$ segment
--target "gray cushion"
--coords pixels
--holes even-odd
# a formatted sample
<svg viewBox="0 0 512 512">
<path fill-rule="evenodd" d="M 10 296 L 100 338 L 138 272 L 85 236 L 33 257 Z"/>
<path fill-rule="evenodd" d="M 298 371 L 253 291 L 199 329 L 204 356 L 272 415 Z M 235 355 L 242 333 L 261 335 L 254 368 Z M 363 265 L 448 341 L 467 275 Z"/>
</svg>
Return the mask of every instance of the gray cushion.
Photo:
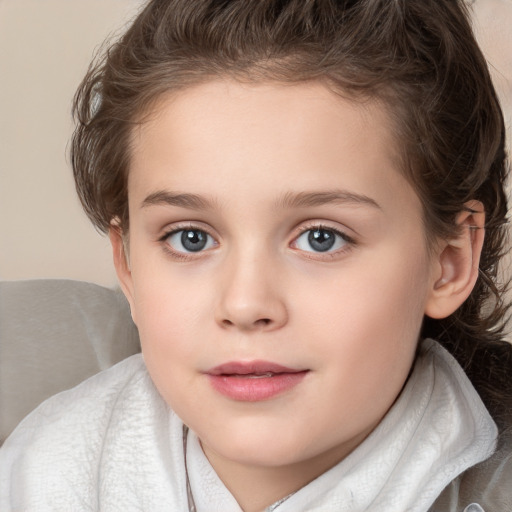
<svg viewBox="0 0 512 512">
<path fill-rule="evenodd" d="M 131 319 L 128 304 L 121 292 L 89 283 L 69 280 L 29 280 L 24 281 L 0 282 L 0 442 L 4 440 L 21 419 L 46 398 L 58 392 L 72 387 L 92 375 L 141 350 L 140 349 L 137 331 Z"/>
</svg>

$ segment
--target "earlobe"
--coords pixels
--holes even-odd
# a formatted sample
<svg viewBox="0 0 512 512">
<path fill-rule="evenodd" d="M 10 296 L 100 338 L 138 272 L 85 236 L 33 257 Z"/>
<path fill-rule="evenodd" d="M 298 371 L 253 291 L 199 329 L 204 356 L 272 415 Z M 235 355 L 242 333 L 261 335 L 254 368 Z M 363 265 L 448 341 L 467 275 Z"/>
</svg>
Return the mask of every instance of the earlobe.
<svg viewBox="0 0 512 512">
<path fill-rule="evenodd" d="M 436 257 L 435 266 L 436 270 L 432 280 L 432 284 L 425 308 L 425 314 L 430 317 L 438 319 L 445 318 L 454 312 L 468 297 L 472 291 L 478 277 L 480 257 L 484 239 L 485 229 L 485 215 L 483 206 L 481 202 L 474 200 L 465 204 L 465 210 L 459 213 L 456 221 L 461 233 L 455 238 L 443 242 Z"/>
<path fill-rule="evenodd" d="M 134 303 L 134 294 L 132 277 L 126 245 L 121 228 L 117 223 L 112 222 L 109 232 L 109 237 L 113 252 L 113 261 L 116 272 L 121 288 L 129 303 L 131 311 L 132 319 L 136 323 Z"/>
</svg>

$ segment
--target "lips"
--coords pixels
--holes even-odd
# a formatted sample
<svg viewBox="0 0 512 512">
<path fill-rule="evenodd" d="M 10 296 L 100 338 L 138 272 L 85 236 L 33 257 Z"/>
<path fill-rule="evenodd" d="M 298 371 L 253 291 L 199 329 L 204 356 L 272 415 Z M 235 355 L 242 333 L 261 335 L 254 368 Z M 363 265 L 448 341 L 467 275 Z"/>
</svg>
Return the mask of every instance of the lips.
<svg viewBox="0 0 512 512">
<path fill-rule="evenodd" d="M 250 361 L 248 362 L 229 362 L 218 366 L 206 372 L 211 375 L 248 375 L 252 374 L 257 375 L 271 374 L 288 373 L 297 373 L 303 371 L 290 368 L 275 363 L 263 361 Z"/>
<path fill-rule="evenodd" d="M 271 399 L 297 386 L 307 374 L 308 370 L 289 368 L 275 363 L 263 361 L 251 361 L 249 362 L 229 362 L 211 369 L 207 373 L 211 386 L 219 393 L 233 400 L 251 402 Z"/>
</svg>

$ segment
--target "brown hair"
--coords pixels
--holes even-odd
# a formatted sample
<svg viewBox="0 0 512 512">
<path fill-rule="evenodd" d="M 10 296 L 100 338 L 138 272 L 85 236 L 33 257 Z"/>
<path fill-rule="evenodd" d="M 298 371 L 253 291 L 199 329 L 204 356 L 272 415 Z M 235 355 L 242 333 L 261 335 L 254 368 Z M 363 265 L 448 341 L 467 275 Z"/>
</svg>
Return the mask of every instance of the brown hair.
<svg viewBox="0 0 512 512">
<path fill-rule="evenodd" d="M 130 157 L 130 132 L 162 94 L 217 77 L 256 81 L 273 80 L 286 82 L 321 81 L 336 91 L 357 98 L 377 98 L 386 105 L 396 125 L 396 136 L 403 153 L 403 171 L 422 200 L 427 233 L 433 238 L 456 235 L 455 217 L 469 199 L 482 201 L 486 214 L 486 234 L 478 281 L 469 299 L 451 316 L 443 320 L 425 319 L 421 336 L 437 338 L 458 358 L 496 418 L 503 409 L 503 397 L 511 395 L 512 348 L 501 339 L 507 308 L 503 301 L 503 285 L 498 283 L 498 263 L 504 250 L 507 207 L 503 184 L 506 176 L 503 117 L 484 59 L 474 39 L 463 1 L 447 0 L 151 0 L 124 35 L 90 68 L 75 97 L 74 112 L 78 122 L 72 143 L 71 155 L 77 189 L 85 211 L 99 230 L 107 232 L 113 219 L 118 219 L 124 232 L 128 232 L 127 176 Z"/>
</svg>

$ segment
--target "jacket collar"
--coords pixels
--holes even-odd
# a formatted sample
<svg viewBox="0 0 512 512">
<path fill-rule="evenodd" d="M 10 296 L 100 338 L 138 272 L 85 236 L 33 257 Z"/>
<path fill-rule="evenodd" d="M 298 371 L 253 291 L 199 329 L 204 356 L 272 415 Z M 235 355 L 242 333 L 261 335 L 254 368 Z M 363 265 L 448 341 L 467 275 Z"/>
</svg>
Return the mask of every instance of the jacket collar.
<svg viewBox="0 0 512 512">
<path fill-rule="evenodd" d="M 367 511 L 394 512 L 401 510 L 418 512 L 427 510 L 450 482 L 468 468 L 488 458 L 495 451 L 497 428 L 470 381 L 454 358 L 434 340 L 423 340 L 414 368 L 400 396 L 382 421 L 367 439 L 340 463 L 285 500 L 269 508 L 275 512 L 320 511 L 335 510 L 339 512 Z M 215 473 L 201 449 L 200 443 L 194 433 L 189 432 L 187 459 L 191 487 L 198 512 L 216 510 L 228 512 L 240 512 L 240 507 Z"/>
</svg>

